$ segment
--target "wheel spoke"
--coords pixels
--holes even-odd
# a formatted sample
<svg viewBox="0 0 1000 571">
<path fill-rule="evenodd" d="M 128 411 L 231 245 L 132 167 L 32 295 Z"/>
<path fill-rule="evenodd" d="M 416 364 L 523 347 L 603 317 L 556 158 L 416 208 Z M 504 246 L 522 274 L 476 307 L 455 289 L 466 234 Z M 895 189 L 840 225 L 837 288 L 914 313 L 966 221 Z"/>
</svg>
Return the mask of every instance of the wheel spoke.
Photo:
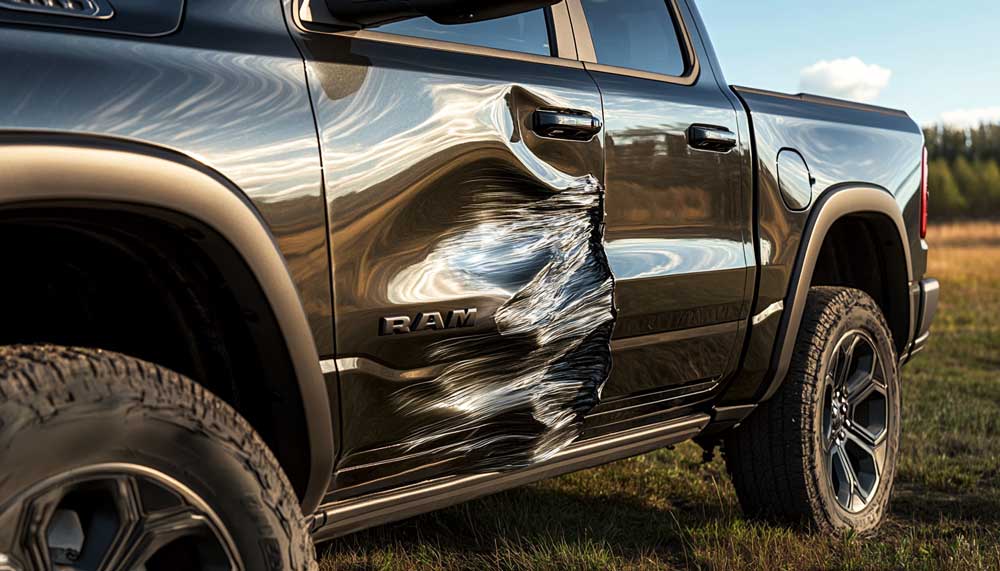
<svg viewBox="0 0 1000 571">
<path fill-rule="evenodd" d="M 110 480 L 112 497 L 120 519 L 118 530 L 111 544 L 105 553 L 99 569 L 103 571 L 113 571 L 127 568 L 123 565 L 130 557 L 134 549 L 143 517 L 143 511 L 141 498 L 136 480 L 129 476 L 120 476 Z"/>
<path fill-rule="evenodd" d="M 824 451 L 828 453 L 834 440 L 833 429 L 833 416 L 832 405 L 834 388 L 833 387 L 833 375 L 827 374 L 827 383 L 823 392 L 822 413 L 822 442 Z"/>
<path fill-rule="evenodd" d="M 838 500 L 845 509 L 851 509 L 854 499 L 854 492 L 856 485 L 856 477 L 852 466 L 843 445 L 839 444 L 835 444 L 831 449 L 830 462 L 831 476 L 837 476 L 834 480 L 836 483 L 834 490 Z"/>
<path fill-rule="evenodd" d="M 13 555 L 31 571 L 48 571 L 53 568 L 48 539 L 48 528 L 64 495 L 64 490 L 59 489 L 49 491 L 26 502 L 20 513 L 20 518 L 23 523 L 22 534 L 13 550 Z"/>
<path fill-rule="evenodd" d="M 851 510 L 858 510 L 863 509 L 866 504 L 870 501 L 873 490 L 867 492 L 861 488 L 860 483 L 856 482 L 852 490 L 852 501 Z"/>
<path fill-rule="evenodd" d="M 877 444 L 875 437 L 859 426 L 855 425 L 848 428 L 846 432 L 848 438 L 860 449 L 874 458 Z"/>
<path fill-rule="evenodd" d="M 184 507 L 151 514 L 145 517 L 141 525 L 141 531 L 138 535 L 128 558 L 126 569 L 136 568 L 147 562 L 152 555 L 165 546 L 180 538 L 190 536 L 211 533 L 205 517 L 192 508 Z"/>
<path fill-rule="evenodd" d="M 887 432 L 888 404 L 887 392 L 883 382 L 878 381 L 877 375 L 880 369 L 880 364 L 874 347 L 865 340 L 864 357 L 855 360 L 860 366 L 854 372 L 846 393 L 846 399 L 848 406 L 848 413 L 845 423 L 846 427 L 855 437 L 859 444 L 865 443 L 872 448 L 883 439 Z"/>
<path fill-rule="evenodd" d="M 869 456 L 873 462 L 873 468 L 877 477 L 880 471 L 884 461 L 886 450 L 887 440 L 884 434 L 877 437 L 861 427 L 855 426 L 847 430 L 847 436 L 854 444 L 857 448 Z"/>
<path fill-rule="evenodd" d="M 881 472 L 886 450 L 886 439 L 877 440 L 871 434 L 864 430 L 849 430 L 847 436 L 850 445 L 856 452 L 856 459 L 852 464 L 857 463 L 857 468 L 855 472 L 855 483 L 864 504 L 868 502 L 876 490 L 881 477 Z"/>
<path fill-rule="evenodd" d="M 835 386 L 840 389 L 844 389 L 848 380 L 848 376 L 853 368 L 854 352 L 856 346 L 859 341 L 859 337 L 855 335 L 844 340 L 841 345 L 837 354 L 837 358 L 834 363 L 835 367 Z"/>
<path fill-rule="evenodd" d="M 873 373 L 861 370 L 858 370 L 851 374 L 846 383 L 845 390 L 848 401 L 851 405 L 855 405 L 869 393 L 874 384 L 874 378 Z"/>
<path fill-rule="evenodd" d="M 121 571 L 139 568 L 157 551 L 173 541 L 185 536 L 202 534 L 208 532 L 209 528 L 206 518 L 193 507 L 183 506 L 151 512 L 147 512 L 143 505 L 137 481 L 131 477 L 115 478 L 115 498 L 122 521 L 116 540 L 108 552 L 101 566 L 101 571 Z"/>
<path fill-rule="evenodd" d="M 834 354 L 830 369 L 830 375 L 832 378 L 832 384 L 836 389 L 840 389 L 842 385 L 842 378 L 846 371 L 846 363 L 847 357 L 844 352 L 844 347 L 840 346 Z"/>
</svg>

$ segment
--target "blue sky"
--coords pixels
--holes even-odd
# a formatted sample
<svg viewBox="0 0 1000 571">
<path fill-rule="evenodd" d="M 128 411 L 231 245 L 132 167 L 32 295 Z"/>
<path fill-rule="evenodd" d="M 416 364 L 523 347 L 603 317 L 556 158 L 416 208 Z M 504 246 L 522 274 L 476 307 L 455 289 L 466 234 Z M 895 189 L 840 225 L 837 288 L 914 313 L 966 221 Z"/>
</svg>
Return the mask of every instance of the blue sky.
<svg viewBox="0 0 1000 571">
<path fill-rule="evenodd" d="M 988 120 L 1000 122 L 1000 0 L 953 0 L 949 2 L 922 0 L 696 0 L 729 83 L 789 92 L 811 91 L 905 109 L 921 124 L 943 121 L 958 124 Z"/>
</svg>

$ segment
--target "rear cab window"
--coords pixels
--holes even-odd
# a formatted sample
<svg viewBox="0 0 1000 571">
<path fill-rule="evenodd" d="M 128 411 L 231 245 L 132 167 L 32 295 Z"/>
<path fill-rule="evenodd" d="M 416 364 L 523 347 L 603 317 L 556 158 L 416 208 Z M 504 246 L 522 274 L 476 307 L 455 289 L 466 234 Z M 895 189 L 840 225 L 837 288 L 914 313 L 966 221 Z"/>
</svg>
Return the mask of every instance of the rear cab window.
<svg viewBox="0 0 1000 571">
<path fill-rule="evenodd" d="M 630 0 L 626 1 L 602 0 L 581 0 L 589 28 L 598 64 L 618 67 L 676 77 L 684 75 L 687 65 L 677 24 L 670 8 L 665 0 Z"/>
</svg>

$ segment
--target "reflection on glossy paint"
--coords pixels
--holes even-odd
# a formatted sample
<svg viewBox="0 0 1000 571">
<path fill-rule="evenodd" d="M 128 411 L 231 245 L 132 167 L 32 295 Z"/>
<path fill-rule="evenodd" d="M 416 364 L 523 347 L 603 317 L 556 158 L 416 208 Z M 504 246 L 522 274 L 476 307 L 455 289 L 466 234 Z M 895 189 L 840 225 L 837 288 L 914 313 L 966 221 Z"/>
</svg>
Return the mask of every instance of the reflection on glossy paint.
<svg viewBox="0 0 1000 571">
<path fill-rule="evenodd" d="M 603 186 L 590 173 L 602 173 L 601 141 L 571 142 L 540 138 L 531 131 L 531 113 L 539 107 L 580 109 L 600 115 L 600 97 L 585 71 L 517 62 L 492 62 L 480 76 L 468 70 L 484 62 L 471 56 L 434 52 L 432 59 L 411 48 L 332 37 L 306 44 L 314 52 L 309 71 L 321 136 L 330 212 L 340 350 L 394 370 L 434 367 L 430 378 L 390 380 L 371 371 L 348 372 L 342 387 L 343 400 L 363 417 L 345 422 L 345 466 L 393 465 L 382 474 L 411 469 L 406 460 L 424 454 L 436 462 L 460 456 L 462 470 L 508 469 L 549 457 L 579 435 L 584 414 L 596 403 L 610 369 L 610 338 L 613 320 L 612 275 L 602 246 Z M 420 332 L 391 338 L 373 336 L 372 324 L 381 316 L 447 310 L 457 307 L 477 307 L 475 328 Z"/>
<path fill-rule="evenodd" d="M 324 142 L 338 151 L 324 154 L 326 170 L 337 174 L 332 199 L 368 189 L 405 170 L 414 167 L 423 159 L 469 143 L 486 144 L 491 142 L 506 147 L 533 173 L 548 177 L 544 182 L 552 186 L 560 184 L 560 177 L 527 150 L 511 118 L 510 107 L 516 86 L 491 84 L 473 85 L 452 82 L 442 83 L 442 78 L 413 76 L 405 91 L 392 81 L 392 74 L 376 72 L 371 74 L 351 101 L 334 115 L 324 117 L 324 121 L 338 126 Z M 564 107 L 567 103 L 553 93 L 537 93 L 553 107 Z M 372 115 L 360 106 L 381 99 L 381 110 Z M 409 117 L 413 120 L 400 125 L 399 116 Z M 393 113 L 387 117 L 385 109 L 393 109 Z"/>
<path fill-rule="evenodd" d="M 773 248 L 771 241 L 763 238 L 761 238 L 759 242 L 760 256 L 760 265 L 769 265 L 772 258 L 772 254 Z"/>
<path fill-rule="evenodd" d="M 515 468 L 548 458 L 574 440 L 580 433 L 584 414 L 596 404 L 610 368 L 610 337 L 613 318 L 612 279 L 601 245 L 600 223 L 603 192 L 596 180 L 586 176 L 554 194 L 523 178 L 498 177 L 478 182 L 484 200 L 468 214 L 469 229 L 439 243 L 437 261 L 460 260 L 459 271 L 484 288 L 507 288 L 507 298 L 494 315 L 499 338 L 489 335 L 444 341 L 430 348 L 430 362 L 447 363 L 438 378 L 399 390 L 392 397 L 400 414 L 423 416 L 438 410 L 445 413 L 442 420 L 421 426 L 409 439 L 411 449 L 444 442 L 439 452 L 449 451 L 464 454 L 471 468 Z M 449 439 L 456 433 L 470 433 L 469 437 L 456 442 Z"/>
<path fill-rule="evenodd" d="M 645 337 L 650 343 L 641 349 L 618 352 L 605 395 L 609 400 L 722 377 L 736 360 L 730 358 L 738 343 L 739 332 L 733 327 L 713 335 L 699 335 L 681 340 L 659 334 L 729 323 L 746 317 L 748 267 L 754 260 L 746 255 L 751 242 L 749 207 L 753 197 L 741 171 L 749 156 L 737 151 L 720 153 L 691 148 L 686 134 L 691 124 L 714 125 L 739 131 L 736 112 L 710 73 L 703 72 L 693 85 L 679 85 L 608 73 L 592 73 L 602 92 L 607 132 L 607 252 L 616 280 L 617 317 L 615 339 Z"/>
<path fill-rule="evenodd" d="M 729 269 L 737 269 L 745 266 L 743 243 L 725 239 L 695 238 L 661 239 L 649 238 L 615 240 L 607 244 L 606 249 L 610 264 L 616 279 L 634 279 Z"/>
<path fill-rule="evenodd" d="M 808 217 L 822 194 L 841 184 L 860 184 L 881 187 L 894 196 L 904 215 L 917 216 L 917 209 L 922 139 L 919 127 L 906 114 L 853 108 L 849 105 L 815 103 L 795 97 L 737 88 L 752 115 L 757 148 L 758 186 L 758 227 L 760 247 L 760 286 L 756 302 L 759 322 L 754 322 L 741 374 L 730 387 L 727 398 L 741 402 L 752 398 L 760 380 L 771 365 L 773 345 L 781 312 L 768 314 L 767 309 L 779 307 L 786 298 Z M 782 149 L 793 149 L 802 156 L 816 182 L 812 187 L 811 206 L 803 211 L 793 211 L 784 203 L 779 185 L 778 156 Z M 919 251 L 919 243 L 910 242 L 911 253 Z M 911 240 L 919 241 L 918 233 L 911 233 Z"/>
<path fill-rule="evenodd" d="M 60 32 L 57 42 L 43 29 L 4 28 L 0 41 L 5 56 L 4 75 L 17 79 L 0 83 L 0 124 L 9 129 L 64 131 L 124 138 L 184 152 L 213 169 L 242 189 L 267 223 L 285 257 L 308 314 L 320 353 L 332 353 L 332 314 L 320 164 L 302 60 L 285 28 L 280 2 L 189 2 L 183 27 L 169 37 L 154 40 Z"/>
</svg>

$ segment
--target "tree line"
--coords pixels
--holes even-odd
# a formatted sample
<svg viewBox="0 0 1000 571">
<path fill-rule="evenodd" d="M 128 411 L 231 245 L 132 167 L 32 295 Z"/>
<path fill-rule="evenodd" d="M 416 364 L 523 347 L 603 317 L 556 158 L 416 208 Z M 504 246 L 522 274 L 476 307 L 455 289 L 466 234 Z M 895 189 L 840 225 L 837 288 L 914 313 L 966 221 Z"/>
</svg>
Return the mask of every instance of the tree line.
<svg viewBox="0 0 1000 571">
<path fill-rule="evenodd" d="M 970 129 L 959 129 L 940 126 L 924 129 L 930 163 L 929 178 L 929 211 L 933 218 L 1000 218 L 1000 125 L 993 124 Z"/>
</svg>

